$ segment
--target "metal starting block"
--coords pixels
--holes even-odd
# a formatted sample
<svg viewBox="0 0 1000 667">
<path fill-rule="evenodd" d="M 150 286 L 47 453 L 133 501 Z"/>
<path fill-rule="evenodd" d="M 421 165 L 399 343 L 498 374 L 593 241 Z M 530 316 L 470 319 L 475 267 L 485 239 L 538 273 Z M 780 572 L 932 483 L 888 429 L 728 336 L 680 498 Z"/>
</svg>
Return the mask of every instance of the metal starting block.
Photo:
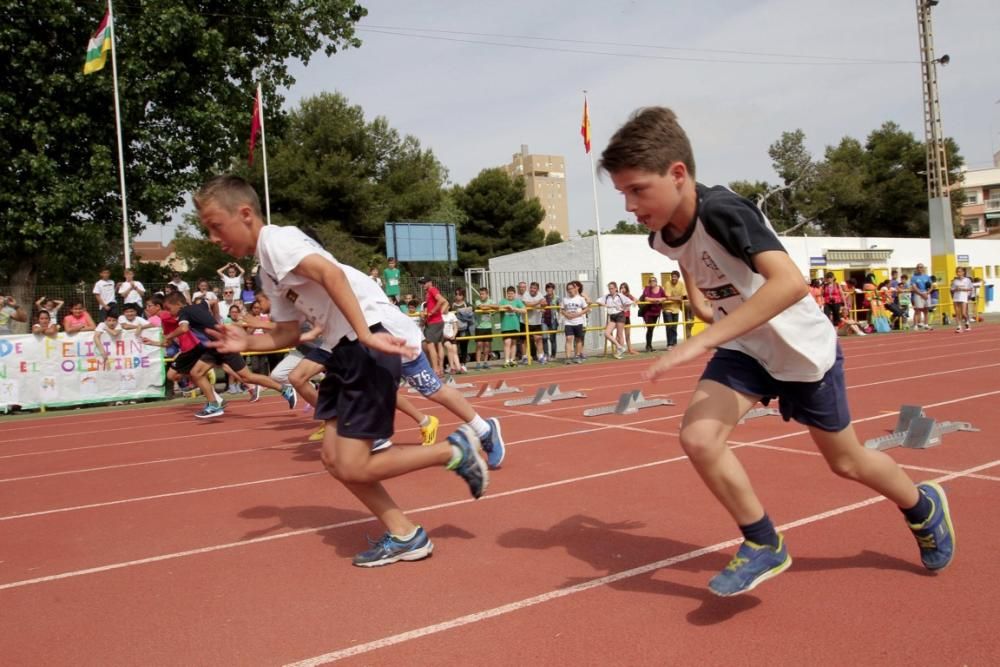
<svg viewBox="0 0 1000 667">
<path fill-rule="evenodd" d="M 586 395 L 581 392 L 576 391 L 561 393 L 558 384 L 549 385 L 551 386 L 539 388 L 534 396 L 530 398 L 516 399 L 505 401 L 504 405 L 508 407 L 528 405 L 541 405 L 556 401 L 578 398 L 584 398 Z"/>
<path fill-rule="evenodd" d="M 742 424 L 750 420 L 767 416 L 780 416 L 780 412 L 778 409 L 769 407 L 759 407 L 750 409 L 738 422 L 738 424 Z"/>
<path fill-rule="evenodd" d="M 896 426 L 893 432 L 887 435 L 870 439 L 865 442 L 865 448 L 882 451 L 899 446 L 915 449 L 925 449 L 941 444 L 943 434 L 959 431 L 980 431 L 968 422 L 955 422 L 947 421 L 938 423 L 935 419 L 925 416 L 921 406 L 903 405 L 900 411 Z"/>
<path fill-rule="evenodd" d="M 466 398 L 489 398 L 498 395 L 513 393 L 520 393 L 522 389 L 508 386 L 506 382 L 502 380 L 497 383 L 495 387 L 490 387 L 489 382 L 484 383 L 478 390 L 463 393 L 462 396 Z"/>
<path fill-rule="evenodd" d="M 588 417 L 599 416 L 610 414 L 633 414 L 644 408 L 667 405 L 675 405 L 674 401 L 670 399 L 646 399 L 643 395 L 641 390 L 633 390 L 621 394 L 617 404 L 597 407 L 584 410 L 583 415 Z"/>
</svg>

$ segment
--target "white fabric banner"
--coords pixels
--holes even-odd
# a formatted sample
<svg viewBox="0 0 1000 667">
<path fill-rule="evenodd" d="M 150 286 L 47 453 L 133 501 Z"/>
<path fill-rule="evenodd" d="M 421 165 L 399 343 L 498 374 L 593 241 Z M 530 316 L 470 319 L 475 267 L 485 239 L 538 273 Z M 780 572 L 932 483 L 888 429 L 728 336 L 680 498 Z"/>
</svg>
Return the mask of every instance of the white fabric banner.
<svg viewBox="0 0 1000 667">
<path fill-rule="evenodd" d="M 71 334 L 60 333 L 56 336 L 22 335 L 0 336 L 0 407 L 16 405 L 26 409 L 119 401 L 163 396 L 165 372 L 162 348 L 145 344 L 131 331 L 126 331 L 116 338 L 102 337 L 106 356 L 100 354 L 94 340 L 94 332 Z M 160 329 L 146 329 L 141 335 L 158 341 L 163 333 Z"/>
</svg>

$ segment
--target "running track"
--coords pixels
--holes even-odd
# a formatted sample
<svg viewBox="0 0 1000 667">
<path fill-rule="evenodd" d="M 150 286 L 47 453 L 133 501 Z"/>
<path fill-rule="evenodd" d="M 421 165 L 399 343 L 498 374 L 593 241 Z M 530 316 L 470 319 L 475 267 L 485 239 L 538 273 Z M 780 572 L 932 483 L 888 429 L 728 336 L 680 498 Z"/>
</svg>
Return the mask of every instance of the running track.
<svg viewBox="0 0 1000 667">
<path fill-rule="evenodd" d="M 4 420 L 0 441 L 0 664 L 9 665 L 314 665 L 337 661 L 361 665 L 652 664 L 991 665 L 1000 657 L 996 555 L 1000 542 L 1000 452 L 997 448 L 1000 353 L 997 327 L 983 326 L 966 335 L 946 330 L 844 340 L 853 417 L 862 440 L 888 432 L 902 403 L 919 403 L 937 420 L 972 421 L 982 432 L 948 434 L 943 446 L 924 451 L 890 450 L 915 479 L 941 479 L 949 493 L 959 538 L 956 562 L 937 576 L 924 571 L 899 512 L 869 491 L 830 474 L 802 428 L 768 416 L 737 427 L 732 442 L 772 516 L 784 529 L 795 563 L 786 574 L 739 598 L 719 599 L 704 586 L 733 553 L 739 535 L 685 460 L 677 439 L 678 421 L 705 360 L 677 369 L 671 381 L 642 386 L 638 378 L 650 357 L 488 375 L 530 392 L 553 381 L 588 398 L 525 408 L 504 408 L 506 396 L 474 401 L 484 416 L 501 416 L 510 453 L 483 500 L 472 501 L 460 479 L 444 470 L 426 470 L 387 483 L 398 502 L 429 530 L 437 548 L 431 559 L 364 571 L 350 566 L 350 557 L 380 531 L 351 496 L 321 470 L 317 446 L 304 441 L 314 425 L 273 395 L 254 405 L 235 400 L 220 421 L 198 422 L 190 404 L 65 413 L 41 419 Z M 678 403 L 629 416 L 581 417 L 583 408 L 612 403 L 622 391 L 638 387 Z M 413 424 L 399 418 L 395 440 L 401 447 L 420 438 Z M 457 421 L 432 403 L 422 405 L 442 418 L 442 438 Z"/>
</svg>

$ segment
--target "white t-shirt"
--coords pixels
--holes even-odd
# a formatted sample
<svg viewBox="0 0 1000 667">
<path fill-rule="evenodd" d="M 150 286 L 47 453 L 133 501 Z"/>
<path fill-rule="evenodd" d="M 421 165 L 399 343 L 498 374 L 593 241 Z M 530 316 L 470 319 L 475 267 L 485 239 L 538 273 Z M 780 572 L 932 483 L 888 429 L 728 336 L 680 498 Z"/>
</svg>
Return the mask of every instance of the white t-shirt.
<svg viewBox="0 0 1000 667">
<path fill-rule="evenodd" d="M 633 302 L 630 298 L 620 293 L 616 293 L 613 297 L 610 293 L 603 296 L 601 302 L 605 309 L 607 315 L 611 315 L 618 314 L 626 310 Z"/>
<path fill-rule="evenodd" d="M 131 283 L 127 282 L 122 283 L 118 290 L 118 294 L 124 297 L 124 303 L 135 303 L 142 306 L 144 302 L 145 287 L 140 281 L 134 280 Z"/>
<path fill-rule="evenodd" d="M 546 304 L 545 295 L 540 292 L 534 296 L 530 295 L 530 291 L 520 296 L 521 301 L 530 309 L 527 312 L 527 324 L 533 326 L 540 326 L 542 322 L 542 315 Z"/>
<path fill-rule="evenodd" d="M 115 327 L 113 331 L 107 326 L 106 322 L 103 321 L 96 325 L 95 333 L 102 333 L 116 338 L 120 336 L 124 331 L 119 327 Z"/>
<path fill-rule="evenodd" d="M 565 317 L 563 324 L 573 326 L 578 325 L 582 325 L 586 323 L 586 316 L 583 312 L 587 306 L 587 301 L 583 296 L 579 294 L 575 296 L 567 296 L 562 299 L 562 307 Z"/>
<path fill-rule="evenodd" d="M 219 299 L 215 292 L 210 289 L 204 292 L 200 291 L 195 292 L 192 296 L 192 302 L 200 298 L 210 305 L 215 302 L 219 302 Z"/>
<path fill-rule="evenodd" d="M 93 287 L 92 293 L 101 297 L 106 305 L 112 304 L 116 301 L 115 290 L 115 284 L 113 280 L 109 279 L 107 280 L 98 280 Z"/>
<path fill-rule="evenodd" d="M 953 279 L 951 286 L 952 298 L 954 303 L 965 303 L 969 301 L 974 287 L 972 280 L 967 276 L 960 279 L 958 278 Z"/>
<path fill-rule="evenodd" d="M 239 275 L 232 277 L 225 275 L 222 278 L 224 288 L 233 289 L 235 294 L 239 294 L 240 293 L 243 280 Z"/>
<path fill-rule="evenodd" d="M 172 280 L 169 284 L 174 286 L 178 292 L 186 295 L 190 293 L 190 286 L 184 281 L 179 279 L 176 282 Z"/>
<path fill-rule="evenodd" d="M 141 327 L 147 325 L 148 321 L 144 318 L 140 316 L 136 316 L 131 322 L 127 319 L 125 315 L 122 315 L 118 317 L 119 327 L 127 324 L 132 326 Z"/>
<path fill-rule="evenodd" d="M 421 335 L 419 330 L 368 276 L 350 266 L 339 263 L 331 254 L 297 228 L 272 225 L 262 228 L 257 243 L 257 253 L 263 290 L 271 300 L 271 319 L 276 322 L 307 321 L 323 330 L 323 349 L 330 350 L 345 337 L 355 341 L 358 336 L 327 292 L 324 286 L 292 272 L 308 255 L 318 254 L 344 271 L 369 326 L 379 323 L 392 334 L 406 339 L 408 344 L 417 351 L 420 347 Z"/>
</svg>

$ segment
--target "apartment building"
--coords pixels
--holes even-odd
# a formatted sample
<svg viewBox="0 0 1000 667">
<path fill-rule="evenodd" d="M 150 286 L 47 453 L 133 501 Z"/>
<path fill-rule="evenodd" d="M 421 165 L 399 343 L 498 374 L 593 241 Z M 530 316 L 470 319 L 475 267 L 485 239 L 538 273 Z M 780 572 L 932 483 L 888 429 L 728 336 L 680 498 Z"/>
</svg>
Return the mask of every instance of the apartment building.
<svg viewBox="0 0 1000 667">
<path fill-rule="evenodd" d="M 512 177 L 524 177 L 526 187 L 526 199 L 537 197 L 546 215 L 539 226 L 547 234 L 556 230 L 565 241 L 569 239 L 568 201 L 567 199 L 564 156 L 555 155 L 531 154 L 527 145 L 521 145 L 521 151 L 513 155 L 511 163 L 503 168 Z"/>
<path fill-rule="evenodd" d="M 992 168 L 968 170 L 963 171 L 963 180 L 957 189 L 961 190 L 962 204 L 960 212 L 963 223 L 971 229 L 970 237 L 1000 236 L 1000 166 Z"/>
</svg>

